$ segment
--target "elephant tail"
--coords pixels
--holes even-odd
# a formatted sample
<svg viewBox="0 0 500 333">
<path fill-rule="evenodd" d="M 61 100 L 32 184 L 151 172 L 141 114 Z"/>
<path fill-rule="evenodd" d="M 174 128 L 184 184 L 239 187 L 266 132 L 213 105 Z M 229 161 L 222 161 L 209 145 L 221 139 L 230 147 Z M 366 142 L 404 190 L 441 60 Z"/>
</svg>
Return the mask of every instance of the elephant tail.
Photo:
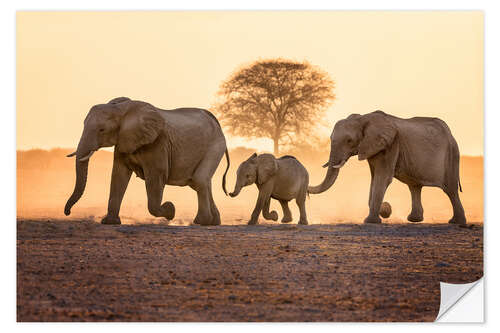
<svg viewBox="0 0 500 333">
<path fill-rule="evenodd" d="M 462 189 L 461 183 L 459 178 L 459 188 L 460 192 L 463 192 Z"/>
<path fill-rule="evenodd" d="M 226 176 L 230 166 L 230 160 L 227 148 L 226 147 L 225 153 L 227 164 L 227 166 L 223 176 L 222 182 L 222 186 L 223 190 L 227 197 L 228 193 L 226 189 Z"/>
</svg>

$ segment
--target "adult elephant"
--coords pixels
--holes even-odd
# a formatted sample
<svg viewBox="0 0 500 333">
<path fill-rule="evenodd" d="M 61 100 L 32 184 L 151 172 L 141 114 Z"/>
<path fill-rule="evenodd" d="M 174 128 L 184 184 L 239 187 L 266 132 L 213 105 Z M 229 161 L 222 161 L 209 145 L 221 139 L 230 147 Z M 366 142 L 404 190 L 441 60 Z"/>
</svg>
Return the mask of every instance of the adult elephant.
<svg viewBox="0 0 500 333">
<path fill-rule="evenodd" d="M 371 181 L 369 197 L 369 215 L 365 218 L 364 223 L 380 223 L 381 219 L 378 214 L 385 192 L 393 177 L 408 185 L 412 200 L 412 210 L 408 217 L 410 222 L 419 222 L 423 220 L 423 210 L 421 202 L 421 186 L 429 186 L 440 187 L 448 196 L 453 207 L 453 216 L 448 223 L 461 224 L 466 224 L 465 214 L 459 197 L 458 190 L 461 186 L 459 180 L 459 148 L 446 123 L 438 118 L 418 117 L 404 119 L 389 115 L 381 111 L 376 111 L 365 115 L 353 114 L 335 124 L 331 137 L 331 148 L 329 160 L 323 167 L 329 167 L 324 180 L 320 185 L 308 188 L 309 193 L 321 193 L 331 187 L 335 181 L 340 169 L 352 155 L 358 155 L 359 160 L 368 160 L 371 173 Z"/>
<path fill-rule="evenodd" d="M 65 214 L 69 216 L 72 206 L 82 197 L 86 184 L 89 159 L 98 148 L 115 146 L 107 215 L 102 220 L 102 224 L 121 224 L 119 216 L 120 206 L 132 172 L 145 181 L 148 200 L 148 210 L 153 216 L 171 219 L 175 216 L 175 207 L 169 200 L 162 204 L 164 185 L 189 186 L 197 192 L 198 200 L 198 211 L 193 223 L 204 225 L 220 225 L 220 216 L 212 195 L 211 179 L 225 152 L 227 161 L 227 167 L 223 177 L 222 186 L 226 194 L 225 181 L 230 162 L 226 146 L 225 138 L 217 119 L 207 110 L 192 108 L 183 108 L 171 110 L 163 110 L 145 102 L 132 100 L 125 97 L 118 97 L 106 103 L 93 106 L 85 119 L 83 132 L 76 151 L 68 156 L 76 156 L 76 181 L 73 193 L 66 203 Z"/>
</svg>

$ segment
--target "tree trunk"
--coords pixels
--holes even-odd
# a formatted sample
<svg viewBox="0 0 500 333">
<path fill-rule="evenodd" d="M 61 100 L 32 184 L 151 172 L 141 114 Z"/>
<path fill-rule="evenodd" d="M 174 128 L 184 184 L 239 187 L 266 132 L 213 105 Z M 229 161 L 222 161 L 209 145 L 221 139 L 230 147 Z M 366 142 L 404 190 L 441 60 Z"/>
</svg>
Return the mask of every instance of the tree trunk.
<svg viewBox="0 0 500 333">
<path fill-rule="evenodd" d="M 274 153 L 275 157 L 278 157 L 279 151 L 279 138 L 275 138 L 273 139 L 274 143 Z"/>
</svg>

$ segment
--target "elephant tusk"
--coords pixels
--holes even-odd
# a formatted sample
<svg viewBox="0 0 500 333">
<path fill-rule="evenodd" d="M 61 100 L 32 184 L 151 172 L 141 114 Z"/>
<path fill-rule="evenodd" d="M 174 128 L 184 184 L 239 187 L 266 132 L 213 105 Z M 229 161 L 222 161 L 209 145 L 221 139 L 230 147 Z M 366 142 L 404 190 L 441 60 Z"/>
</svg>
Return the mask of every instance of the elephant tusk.
<svg viewBox="0 0 500 333">
<path fill-rule="evenodd" d="M 330 162 L 328 162 L 326 163 L 321 167 L 325 168 L 329 166 Z"/>
<path fill-rule="evenodd" d="M 345 160 L 340 163 L 332 166 L 332 168 L 336 168 L 337 169 L 342 167 L 346 162 L 346 160 Z"/>
<path fill-rule="evenodd" d="M 67 157 L 71 157 L 76 155 L 76 151 L 75 151 L 71 153 L 67 155 L 65 156 Z"/>
<path fill-rule="evenodd" d="M 89 154 L 84 157 L 79 159 L 79 161 L 85 161 L 89 159 L 93 154 L 95 152 L 93 149 Z"/>
</svg>

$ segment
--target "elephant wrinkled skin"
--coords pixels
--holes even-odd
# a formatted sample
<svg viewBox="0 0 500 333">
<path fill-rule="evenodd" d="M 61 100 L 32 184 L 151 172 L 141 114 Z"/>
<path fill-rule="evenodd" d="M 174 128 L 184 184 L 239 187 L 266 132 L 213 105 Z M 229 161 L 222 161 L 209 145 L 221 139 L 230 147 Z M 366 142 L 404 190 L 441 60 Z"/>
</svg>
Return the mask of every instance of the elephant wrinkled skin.
<svg viewBox="0 0 500 333">
<path fill-rule="evenodd" d="M 106 103 L 93 106 L 85 119 L 83 132 L 76 151 L 68 156 L 76 156 L 76 180 L 74 190 L 65 207 L 65 214 L 69 215 L 72 207 L 82 196 L 86 184 L 89 160 L 93 153 L 102 147 L 115 147 L 107 215 L 102 220 L 102 224 L 120 224 L 119 212 L 122 200 L 131 176 L 132 172 L 145 181 L 148 200 L 148 210 L 153 216 L 171 219 L 175 216 L 175 206 L 168 200 L 162 204 L 162 198 L 165 185 L 189 186 L 197 192 L 198 200 L 198 211 L 193 223 L 205 225 L 220 225 L 220 216 L 212 196 L 211 179 L 225 152 L 227 161 L 227 167 L 223 177 L 222 187 L 225 193 L 225 178 L 230 164 L 224 135 L 216 118 L 207 110 L 192 108 L 185 108 L 170 110 L 163 110 L 145 102 L 132 100 L 125 97 L 118 97 Z"/>
<path fill-rule="evenodd" d="M 264 154 L 258 155 L 254 153 L 250 158 L 245 161 L 238 167 L 237 174 L 237 179 L 234 191 L 229 194 L 232 197 L 237 196 L 243 187 L 255 183 L 259 189 L 259 193 L 256 205 L 252 213 L 251 218 L 248 224 L 252 225 L 258 223 L 258 218 L 261 211 L 265 219 L 276 221 L 278 220 L 278 215 L 276 211 L 269 212 L 270 200 L 272 198 L 280 202 L 284 215 L 281 222 L 286 223 L 292 221 L 292 215 L 288 205 L 289 200 L 295 199 L 300 212 L 299 224 L 308 225 L 305 203 L 309 178 L 308 172 L 298 160 L 292 156 L 284 156 L 276 160 L 272 154 Z"/>
<path fill-rule="evenodd" d="M 438 118 L 420 117 L 404 119 L 389 115 L 381 111 L 376 111 L 365 115 L 353 114 L 335 124 L 331 137 L 331 147 L 329 160 L 323 167 L 329 166 L 324 180 L 319 186 L 309 187 L 309 193 L 321 193 L 332 186 L 338 174 L 339 170 L 351 156 L 358 155 L 359 160 L 368 160 L 371 174 L 371 183 L 369 197 L 369 215 L 365 218 L 365 223 L 381 223 L 378 215 L 385 192 L 393 177 L 408 185 L 412 200 L 412 210 L 408 217 L 410 222 L 419 222 L 423 220 L 423 208 L 421 202 L 421 186 L 431 186 L 441 188 L 448 196 L 453 207 L 453 216 L 448 223 L 457 224 L 466 224 L 465 214 L 459 196 L 458 191 L 461 186 L 459 180 L 459 163 L 460 155 L 458 145 L 446 123 Z"/>
</svg>

